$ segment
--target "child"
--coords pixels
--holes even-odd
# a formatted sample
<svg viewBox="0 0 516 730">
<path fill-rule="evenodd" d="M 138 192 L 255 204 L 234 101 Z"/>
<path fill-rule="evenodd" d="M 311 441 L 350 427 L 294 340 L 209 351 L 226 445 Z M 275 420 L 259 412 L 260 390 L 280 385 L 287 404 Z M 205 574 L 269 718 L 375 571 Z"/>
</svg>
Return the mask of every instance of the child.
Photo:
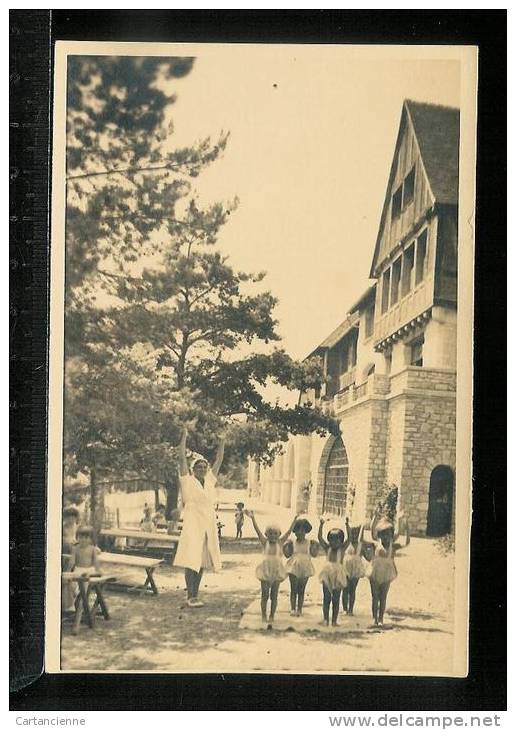
<svg viewBox="0 0 516 730">
<path fill-rule="evenodd" d="M 343 610 L 349 615 L 353 615 L 356 594 L 356 590 L 359 579 L 366 575 L 366 565 L 365 561 L 362 557 L 362 543 L 364 528 L 363 524 L 359 529 L 358 527 L 350 528 L 347 520 L 346 525 L 349 545 L 346 550 L 344 560 L 344 565 L 347 577 L 347 584 L 346 588 L 342 593 L 342 600 Z"/>
<path fill-rule="evenodd" d="M 62 550 L 64 555 L 71 555 L 73 547 L 76 542 L 76 535 L 80 514 L 78 508 L 71 506 L 66 506 L 63 511 L 62 543 Z"/>
<path fill-rule="evenodd" d="M 261 584 L 261 606 L 262 622 L 267 624 L 267 605 L 270 596 L 270 613 L 268 623 L 271 628 L 277 606 L 279 585 L 286 577 L 286 571 L 282 561 L 282 547 L 290 534 L 297 519 L 297 514 L 286 533 L 282 535 L 279 527 L 275 525 L 268 525 L 265 530 L 265 536 L 261 531 L 252 512 L 245 509 L 244 514 L 250 517 L 263 549 L 263 559 L 256 569 L 256 576 Z"/>
<path fill-rule="evenodd" d="M 159 505 L 152 519 L 153 524 L 156 529 L 166 529 L 167 525 L 166 516 L 166 509 L 163 505 Z"/>
<path fill-rule="evenodd" d="M 72 554 L 72 559 L 70 567 L 70 571 L 78 572 L 86 575 L 101 574 L 98 562 L 98 555 L 99 551 L 94 542 L 94 532 L 92 527 L 86 526 L 82 526 L 77 529 L 77 537 L 78 543 L 73 547 Z"/>
<path fill-rule="evenodd" d="M 386 601 L 391 582 L 397 577 L 397 571 L 394 561 L 394 550 L 393 546 L 394 534 L 394 527 L 391 522 L 377 512 L 371 526 L 372 537 L 376 541 L 375 552 L 372 562 L 370 581 L 372 600 L 372 613 L 375 625 L 383 628 L 383 619 L 386 606 Z"/>
<path fill-rule="evenodd" d="M 323 527 L 325 520 L 321 517 L 318 535 L 318 539 L 321 546 L 326 552 L 327 560 L 319 575 L 319 579 L 323 586 L 323 622 L 327 627 L 329 623 L 329 615 L 330 603 L 332 607 L 332 626 L 338 626 L 337 620 L 339 611 L 340 596 L 342 589 L 346 587 L 347 581 L 343 560 L 346 548 L 344 531 L 340 529 L 330 529 L 327 535 L 327 542 L 323 537 Z"/>
<path fill-rule="evenodd" d="M 155 526 L 152 517 L 152 511 L 150 507 L 145 503 L 144 510 L 144 515 L 140 523 L 140 527 L 141 531 L 148 532 L 154 532 Z"/>
<path fill-rule="evenodd" d="M 73 553 L 76 542 L 77 525 L 79 520 L 79 512 L 74 506 L 66 506 L 63 511 L 62 544 L 62 571 L 67 572 L 72 570 L 74 563 Z M 77 592 L 77 587 L 72 581 L 63 581 L 61 596 L 62 611 L 67 611 L 73 609 Z"/>
<path fill-rule="evenodd" d="M 78 543 L 73 547 L 72 552 L 71 564 L 68 570 L 87 576 L 100 575 L 101 573 L 98 562 L 98 550 L 93 541 L 93 528 L 86 526 L 82 526 L 77 529 L 77 537 Z M 68 594 L 63 597 L 63 604 L 65 600 L 76 603 L 76 613 L 72 633 L 77 635 L 83 611 L 82 601 L 77 602 L 77 589 L 74 584 L 73 588 L 69 582 L 66 582 Z"/>
<path fill-rule="evenodd" d="M 181 510 L 175 509 L 170 512 L 168 524 L 168 531 L 167 529 L 168 534 L 173 534 L 177 531 L 179 526 L 178 524 L 181 518 Z"/>
<path fill-rule="evenodd" d="M 240 502 L 236 504 L 235 518 L 236 532 L 236 538 L 237 540 L 242 538 L 242 531 L 244 520 L 244 503 Z"/>
<path fill-rule="evenodd" d="M 225 525 L 220 521 L 219 516 L 216 512 L 216 517 L 217 531 L 219 542 L 222 536 L 222 529 L 223 529 Z"/>
<path fill-rule="evenodd" d="M 306 539 L 306 535 L 313 529 L 308 519 L 297 519 L 293 526 L 293 532 L 296 538 L 292 547 L 292 554 L 287 561 L 286 568 L 290 583 L 290 592 L 291 616 L 300 616 L 302 612 L 307 581 L 315 572 L 311 559 L 310 553 L 311 545 L 310 541 Z"/>
</svg>

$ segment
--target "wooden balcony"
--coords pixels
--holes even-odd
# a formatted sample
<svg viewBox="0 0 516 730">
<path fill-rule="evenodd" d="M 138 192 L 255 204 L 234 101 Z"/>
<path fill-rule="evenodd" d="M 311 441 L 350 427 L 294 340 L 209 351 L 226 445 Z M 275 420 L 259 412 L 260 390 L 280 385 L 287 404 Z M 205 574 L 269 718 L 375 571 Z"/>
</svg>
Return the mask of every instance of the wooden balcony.
<svg viewBox="0 0 516 730">
<path fill-rule="evenodd" d="M 392 335 L 430 308 L 433 303 L 433 279 L 425 279 L 399 301 L 384 314 L 375 321 L 374 337 L 376 345 L 387 337 Z"/>
<path fill-rule="evenodd" d="M 348 388 L 354 384 L 356 376 L 356 370 L 357 369 L 353 368 L 339 375 L 339 391 L 342 391 Z"/>
</svg>

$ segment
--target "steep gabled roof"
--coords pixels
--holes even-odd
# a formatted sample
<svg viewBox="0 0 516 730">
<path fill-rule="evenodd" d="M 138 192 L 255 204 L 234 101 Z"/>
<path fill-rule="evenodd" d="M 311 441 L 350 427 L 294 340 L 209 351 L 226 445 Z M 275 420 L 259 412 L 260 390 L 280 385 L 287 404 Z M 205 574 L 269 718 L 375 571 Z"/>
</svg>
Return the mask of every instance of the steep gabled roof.
<svg viewBox="0 0 516 730">
<path fill-rule="evenodd" d="M 306 359 L 333 347 L 347 334 L 356 326 L 358 325 L 359 317 L 358 313 L 354 313 L 348 315 L 344 321 L 340 324 L 335 329 L 328 337 L 309 354 Z"/>
<path fill-rule="evenodd" d="M 403 106 L 389 178 L 369 277 L 374 278 L 374 270 L 376 266 L 382 234 L 390 201 L 391 189 L 396 172 L 398 152 L 406 125 L 410 125 L 413 129 L 434 203 L 458 205 L 460 110 L 456 108 L 419 102 L 405 99 Z"/>
<path fill-rule="evenodd" d="M 356 312 L 360 312 L 361 309 L 375 299 L 376 289 L 376 281 L 372 285 L 367 288 L 361 296 L 352 306 L 349 310 L 349 314 L 352 314 Z"/>
<path fill-rule="evenodd" d="M 460 109 L 406 100 L 405 105 L 408 110 L 413 126 L 424 166 L 435 202 L 445 204 L 457 205 L 458 201 Z"/>
</svg>

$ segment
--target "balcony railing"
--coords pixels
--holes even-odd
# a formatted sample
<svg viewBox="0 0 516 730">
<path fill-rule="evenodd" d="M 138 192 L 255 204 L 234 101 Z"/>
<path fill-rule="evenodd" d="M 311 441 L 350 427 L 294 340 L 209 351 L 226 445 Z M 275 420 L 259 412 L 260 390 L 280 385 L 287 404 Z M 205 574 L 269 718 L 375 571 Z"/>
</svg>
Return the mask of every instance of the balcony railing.
<svg viewBox="0 0 516 730">
<path fill-rule="evenodd" d="M 353 368 L 339 375 L 339 390 L 344 390 L 354 384 L 356 375 L 356 370 L 357 369 Z"/>
<path fill-rule="evenodd" d="M 378 342 L 393 334 L 399 329 L 407 324 L 413 319 L 427 310 L 433 303 L 433 280 L 425 280 L 419 284 L 392 307 L 375 322 L 374 339 Z"/>
<path fill-rule="evenodd" d="M 364 382 L 357 386 L 351 387 L 330 397 L 326 396 L 319 400 L 318 404 L 325 415 L 332 417 L 338 416 L 343 411 L 354 406 L 358 401 L 376 396 L 384 396 L 390 393 L 394 395 L 404 392 L 423 390 L 430 390 L 445 396 L 455 394 L 456 382 L 456 373 L 452 370 L 437 368 L 424 368 L 409 366 L 392 377 L 385 374 L 373 374 Z"/>
</svg>

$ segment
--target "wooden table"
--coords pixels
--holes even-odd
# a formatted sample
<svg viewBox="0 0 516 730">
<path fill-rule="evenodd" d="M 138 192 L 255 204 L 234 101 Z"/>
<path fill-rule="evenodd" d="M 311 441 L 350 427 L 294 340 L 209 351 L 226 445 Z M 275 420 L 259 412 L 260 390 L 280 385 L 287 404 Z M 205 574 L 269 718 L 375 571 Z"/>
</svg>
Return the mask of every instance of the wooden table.
<svg viewBox="0 0 516 730">
<path fill-rule="evenodd" d="M 84 573 L 80 574 L 80 569 L 76 572 L 62 572 L 62 581 L 77 582 L 79 593 L 75 602 L 75 613 L 72 631 L 74 634 L 78 634 L 83 614 L 89 627 L 94 628 L 98 608 L 105 620 L 109 620 L 110 616 L 102 589 L 105 583 L 117 580 L 114 576 L 108 576 L 96 574 L 90 575 Z M 89 597 L 91 593 L 95 593 L 95 599 L 92 607 L 89 606 Z"/>
<path fill-rule="evenodd" d="M 174 531 L 172 535 L 165 532 L 150 532 L 126 528 L 105 528 L 100 531 L 101 536 L 120 538 L 136 539 L 141 541 L 166 543 L 170 545 L 176 544 L 179 540 L 180 532 L 179 530 Z"/>
<path fill-rule="evenodd" d="M 126 555 L 122 553 L 117 553 L 101 552 L 98 557 L 99 561 L 103 563 L 117 564 L 144 568 L 146 573 L 146 580 L 142 586 L 131 586 L 122 584 L 119 581 L 113 585 L 125 588 L 132 588 L 146 592 L 151 592 L 155 595 L 159 593 L 153 577 L 153 574 L 156 567 L 163 563 L 163 560 L 159 559 L 143 557 L 131 555 Z"/>
<path fill-rule="evenodd" d="M 108 552 L 112 553 L 131 554 L 138 556 L 152 558 L 163 558 L 168 557 L 172 565 L 179 538 L 181 533 L 177 531 L 172 535 L 165 532 L 145 532 L 140 530 L 127 528 L 105 528 L 99 532 L 102 537 L 113 538 L 123 538 L 137 541 L 139 544 L 118 549 L 113 545 L 105 546 Z"/>
</svg>

